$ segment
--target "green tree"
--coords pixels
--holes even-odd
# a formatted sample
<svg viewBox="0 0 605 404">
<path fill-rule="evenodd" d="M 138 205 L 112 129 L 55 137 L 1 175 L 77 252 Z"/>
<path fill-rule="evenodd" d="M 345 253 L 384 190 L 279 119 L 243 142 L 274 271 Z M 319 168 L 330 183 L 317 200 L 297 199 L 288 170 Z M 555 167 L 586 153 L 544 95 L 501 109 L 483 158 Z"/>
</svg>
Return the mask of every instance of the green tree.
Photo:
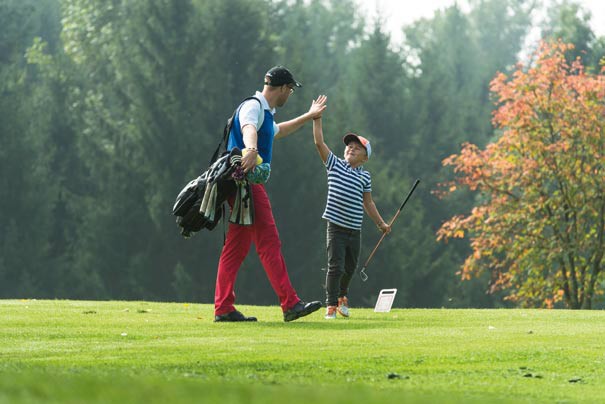
<svg viewBox="0 0 605 404">
<path fill-rule="evenodd" d="M 2 3 L 1 60 L 3 135 L 11 157 L 1 162 L 5 191 L 20 183 L 19 195 L 5 193 L 0 204 L 19 213 L 2 219 L 2 274 L 11 279 L 23 272 L 23 279 L 3 284 L 10 291 L 20 288 L 54 297 L 175 299 L 211 302 L 223 228 L 183 241 L 169 211 L 179 189 L 204 169 L 218 142 L 224 123 L 239 101 L 262 87 L 262 76 L 271 65 L 286 64 L 303 84 L 276 117 L 282 122 L 308 109 L 312 99 L 322 92 L 330 98 L 325 120 L 326 140 L 335 153 L 342 154 L 342 135 L 349 130 L 369 136 L 376 151 L 367 168 L 373 173 L 374 198 L 386 219 L 393 213 L 416 176 L 423 182 L 373 262 L 369 284 L 353 283 L 365 305 L 374 303 L 365 286 L 376 287 L 387 281 L 400 289 L 398 304 L 419 307 L 450 305 L 494 305 L 481 289 L 460 282 L 450 269 L 468 252 L 468 244 L 461 240 L 454 248 L 434 242 L 434 230 L 454 211 L 472 205 L 472 194 L 456 195 L 443 204 L 430 193 L 447 175 L 439 162 L 467 139 L 482 145 L 492 136 L 488 83 L 494 73 L 513 63 L 528 23 L 526 1 L 472 1 L 469 14 L 455 6 L 406 28 L 406 42 L 393 45 L 380 20 L 366 21 L 358 14 L 353 0 L 229 0 L 156 1 L 136 4 L 125 0 L 72 0 L 6 1 Z M 272 176 L 268 186 L 292 281 L 302 296 L 322 296 L 325 259 L 325 227 L 322 219 L 326 189 L 325 170 L 315 153 L 310 126 L 276 144 Z M 241 303 L 274 304 L 276 300 L 268 282 L 257 282 L 263 269 L 253 253 L 238 277 L 237 293 Z M 365 259 L 380 235 L 366 219 L 362 255 Z M 46 199 L 43 209 L 34 209 L 39 195 Z M 8 224 L 21 214 L 19 224 Z M 19 245 L 27 237 L 31 245 Z"/>
<path fill-rule="evenodd" d="M 54 217 L 59 191 L 60 178 L 53 176 L 52 160 L 58 151 L 49 134 L 52 123 L 51 115 L 46 107 L 50 98 L 48 88 L 41 83 L 36 71 L 26 65 L 25 52 L 35 37 L 54 30 L 56 26 L 47 26 L 44 17 L 45 11 L 51 9 L 55 1 L 5 1 L 0 4 L 0 115 L 2 124 L 0 131 L 0 209 L 3 213 L 0 217 L 0 296 L 8 297 L 27 296 L 48 296 L 52 293 L 48 285 L 53 285 L 57 274 L 57 268 L 52 258 L 53 254 Z"/>
<path fill-rule="evenodd" d="M 333 151 L 341 156 L 343 151 L 342 136 L 349 130 L 370 138 L 373 146 L 373 156 L 365 166 L 372 174 L 373 197 L 383 217 L 388 221 L 394 215 L 414 179 L 403 153 L 411 147 L 411 134 L 406 124 L 408 106 L 411 100 L 407 98 L 411 79 L 404 68 L 404 63 L 399 53 L 391 47 L 391 37 L 382 31 L 379 17 L 373 24 L 373 29 L 351 52 L 344 75 L 343 83 L 359 83 L 337 94 L 335 118 L 326 113 L 327 128 L 333 132 Z M 365 305 L 372 305 L 377 297 L 375 293 L 367 294 L 368 290 L 378 291 L 381 286 L 398 287 L 397 305 L 409 307 L 425 307 L 433 304 L 434 294 L 429 292 L 422 296 L 414 292 L 426 272 L 430 271 L 423 243 L 436 244 L 427 236 L 431 231 L 422 226 L 423 212 L 418 201 L 418 195 L 424 191 L 422 185 L 395 226 L 395 231 L 385 239 L 380 250 L 376 253 L 368 270 L 369 279 L 367 283 L 354 282 L 350 292 Z M 366 218 L 363 233 L 361 268 L 380 236 L 373 223 Z M 431 289 L 430 285 L 424 285 L 427 291 Z M 325 169 L 321 173 L 325 178 Z"/>
<path fill-rule="evenodd" d="M 596 71 L 600 71 L 600 61 L 605 55 L 605 37 L 597 37 L 590 27 L 592 16 L 590 11 L 585 10 L 577 1 L 562 0 L 553 3 L 548 9 L 548 16 L 542 29 L 542 37 L 546 40 L 560 40 L 566 43 L 570 43 L 574 45 L 574 49 L 567 53 L 570 62 L 580 57 L 588 70 Z"/>
<path fill-rule="evenodd" d="M 455 151 L 462 142 L 469 140 L 483 145 L 493 134 L 490 124 L 492 107 L 489 103 L 489 80 L 497 70 L 504 70 L 515 61 L 523 39 L 529 27 L 529 8 L 521 1 L 480 1 L 472 3 L 472 10 L 466 15 L 457 5 L 438 12 L 430 19 L 423 19 L 405 28 L 407 69 L 414 75 L 409 88 L 408 120 L 405 124 L 410 137 L 410 147 L 402 153 L 412 177 L 421 177 L 425 190 L 433 190 L 447 178 L 447 172 L 441 168 L 440 160 Z M 424 279 L 418 279 L 419 285 L 435 285 L 432 305 L 483 306 L 497 304 L 487 299 L 483 290 L 464 290 L 456 286 L 458 282 L 451 270 L 468 252 L 468 245 L 459 242 L 452 246 L 439 245 L 423 240 L 428 253 L 423 265 L 426 272 Z M 419 193 L 422 203 L 424 227 L 434 232 L 452 212 L 470 206 L 472 195 L 461 193 L 442 202 L 429 192 Z"/>
<path fill-rule="evenodd" d="M 185 279 L 183 272 L 200 284 L 198 299 L 207 300 L 212 296 L 214 268 L 220 247 L 220 232 L 203 235 L 210 242 L 185 244 L 181 240 L 169 210 L 180 187 L 204 167 L 220 137 L 224 122 L 240 96 L 236 94 L 252 75 L 258 77 L 265 67 L 258 67 L 272 47 L 262 45 L 267 39 L 264 14 L 267 5 L 259 0 L 184 2 L 159 1 L 143 5 L 120 1 L 102 3 L 85 0 L 66 0 L 64 4 L 63 39 L 66 52 L 86 80 L 72 84 L 72 113 L 78 117 L 79 149 L 89 175 L 90 191 L 81 200 L 87 209 L 75 246 L 78 253 L 73 264 L 85 271 L 98 271 L 103 284 L 102 293 L 113 298 L 168 298 L 176 293 L 165 285 L 178 285 L 177 279 Z M 240 60 L 246 60 L 247 66 L 239 67 Z M 233 21 L 238 21 L 238 31 L 233 29 Z"/>
<path fill-rule="evenodd" d="M 312 99 L 321 94 L 328 94 L 330 106 L 328 122 L 338 122 L 332 116 L 340 110 L 339 103 L 333 100 L 350 85 L 343 78 L 351 49 L 363 33 L 361 22 L 357 19 L 352 1 L 315 1 L 310 2 L 298 1 L 273 2 L 269 22 L 275 46 L 275 55 L 265 61 L 265 70 L 260 72 L 253 82 L 256 89 L 260 89 L 262 76 L 270 66 L 280 64 L 286 65 L 303 85 L 292 95 L 284 108 L 278 109 L 276 117 L 277 122 L 287 120 L 309 109 Z M 282 249 L 293 285 L 303 298 L 316 299 L 323 295 L 324 273 L 319 270 L 325 266 L 325 226 L 321 216 L 325 202 L 326 185 L 325 170 L 316 154 L 312 138 L 312 128 L 309 124 L 293 135 L 275 142 L 271 178 L 267 186 L 282 244 Z M 238 277 L 238 300 L 269 304 L 276 304 L 276 298 L 267 281 L 259 281 L 259 276 L 264 279 L 263 270 L 255 255 L 251 253 Z M 338 140 L 334 145 L 339 153 L 342 141 Z"/>
</svg>

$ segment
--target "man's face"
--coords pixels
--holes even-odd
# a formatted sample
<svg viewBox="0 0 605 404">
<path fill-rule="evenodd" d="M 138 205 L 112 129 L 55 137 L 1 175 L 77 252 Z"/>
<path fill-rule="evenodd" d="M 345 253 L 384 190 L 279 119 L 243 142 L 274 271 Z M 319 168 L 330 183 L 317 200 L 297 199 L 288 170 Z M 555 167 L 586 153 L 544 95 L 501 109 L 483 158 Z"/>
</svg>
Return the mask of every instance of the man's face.
<svg viewBox="0 0 605 404">
<path fill-rule="evenodd" d="M 366 150 L 360 142 L 352 140 L 346 145 L 344 153 L 344 159 L 353 167 L 357 166 L 364 163 L 368 159 Z"/>
<path fill-rule="evenodd" d="M 283 85 L 279 87 L 279 96 L 276 103 L 277 107 L 281 107 L 286 104 L 287 101 L 289 97 L 294 91 L 294 84 L 286 84 L 288 85 Z"/>
</svg>

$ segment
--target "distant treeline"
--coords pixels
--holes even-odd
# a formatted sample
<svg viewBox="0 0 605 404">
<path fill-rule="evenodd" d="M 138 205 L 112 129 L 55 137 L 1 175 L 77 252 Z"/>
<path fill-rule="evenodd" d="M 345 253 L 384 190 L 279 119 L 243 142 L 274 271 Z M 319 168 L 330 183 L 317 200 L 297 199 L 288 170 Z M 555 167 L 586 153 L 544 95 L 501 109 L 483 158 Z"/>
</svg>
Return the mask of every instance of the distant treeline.
<svg viewBox="0 0 605 404">
<path fill-rule="evenodd" d="M 531 26 L 531 0 L 484 0 L 475 2 L 468 13 L 454 5 L 404 28 L 404 41 L 394 44 L 379 20 L 365 20 L 352 0 L 273 1 L 265 0 L 157 0 L 138 2 L 122 0 L 5 0 L 0 3 L 0 298 L 143 299 L 147 300 L 213 302 L 217 261 L 223 242 L 223 227 L 183 240 L 170 213 L 176 195 L 183 185 L 203 170 L 220 138 L 225 121 L 239 101 L 261 88 L 263 75 L 271 65 L 285 64 L 303 84 L 275 117 L 280 122 L 306 111 L 317 94 L 328 94 L 328 109 L 323 118 L 326 141 L 336 154 L 343 153 L 342 134 L 352 130 L 372 140 L 373 154 L 366 167 L 372 174 L 373 198 L 386 219 L 393 215 L 416 177 L 423 182 L 371 262 L 369 282 L 352 281 L 352 305 L 372 305 L 380 288 L 398 288 L 396 307 L 498 307 L 504 305 L 501 296 L 486 294 L 488 279 L 480 278 L 462 282 L 456 274 L 469 250 L 467 242 L 437 243 L 435 233 L 445 219 L 472 208 L 474 195 L 464 193 L 441 201 L 432 192 L 453 174 L 441 161 L 469 141 L 482 146 L 499 135 L 492 129 L 489 83 L 498 71 L 508 71 L 517 61 Z M 322 300 L 326 255 L 323 213 L 326 191 L 326 172 L 316 154 L 309 125 L 293 135 L 275 143 L 272 174 L 268 186 L 290 276 L 300 296 Z M 588 17 L 574 4 L 564 3 L 549 10 L 549 23 L 542 36 L 571 42 L 588 65 L 597 68 L 605 42 L 591 31 Z M 251 253 L 239 274 L 236 290 L 240 304 L 278 304 L 256 256 Z M 368 219 L 363 230 L 362 262 L 380 236 Z"/>
</svg>

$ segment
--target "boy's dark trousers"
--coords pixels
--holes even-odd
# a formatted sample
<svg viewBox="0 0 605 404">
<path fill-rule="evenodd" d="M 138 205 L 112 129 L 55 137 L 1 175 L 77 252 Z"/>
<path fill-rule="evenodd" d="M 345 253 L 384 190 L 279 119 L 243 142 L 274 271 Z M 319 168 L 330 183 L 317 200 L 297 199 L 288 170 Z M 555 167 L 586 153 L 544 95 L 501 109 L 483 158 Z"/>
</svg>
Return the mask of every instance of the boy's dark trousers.
<svg viewBox="0 0 605 404">
<path fill-rule="evenodd" d="M 328 269 L 326 277 L 326 306 L 337 306 L 339 297 L 347 296 L 350 282 L 357 267 L 360 253 L 361 237 L 361 230 L 356 230 L 350 229 L 328 222 L 327 231 L 327 245 Z"/>
</svg>

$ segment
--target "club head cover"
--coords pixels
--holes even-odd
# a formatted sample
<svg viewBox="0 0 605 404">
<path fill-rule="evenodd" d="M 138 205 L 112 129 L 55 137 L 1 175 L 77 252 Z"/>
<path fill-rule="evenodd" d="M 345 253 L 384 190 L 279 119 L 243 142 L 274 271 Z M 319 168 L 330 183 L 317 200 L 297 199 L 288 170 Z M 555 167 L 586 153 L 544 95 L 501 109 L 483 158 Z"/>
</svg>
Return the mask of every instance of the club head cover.
<svg viewBox="0 0 605 404">
<path fill-rule="evenodd" d="M 267 182 L 270 176 L 271 171 L 271 167 L 269 163 L 262 163 L 258 165 L 253 169 L 249 171 L 246 176 L 249 182 L 253 184 L 263 184 Z"/>
<path fill-rule="evenodd" d="M 229 161 L 231 166 L 237 165 L 241 165 L 242 155 L 242 151 L 238 148 L 233 148 L 229 153 Z"/>
</svg>

